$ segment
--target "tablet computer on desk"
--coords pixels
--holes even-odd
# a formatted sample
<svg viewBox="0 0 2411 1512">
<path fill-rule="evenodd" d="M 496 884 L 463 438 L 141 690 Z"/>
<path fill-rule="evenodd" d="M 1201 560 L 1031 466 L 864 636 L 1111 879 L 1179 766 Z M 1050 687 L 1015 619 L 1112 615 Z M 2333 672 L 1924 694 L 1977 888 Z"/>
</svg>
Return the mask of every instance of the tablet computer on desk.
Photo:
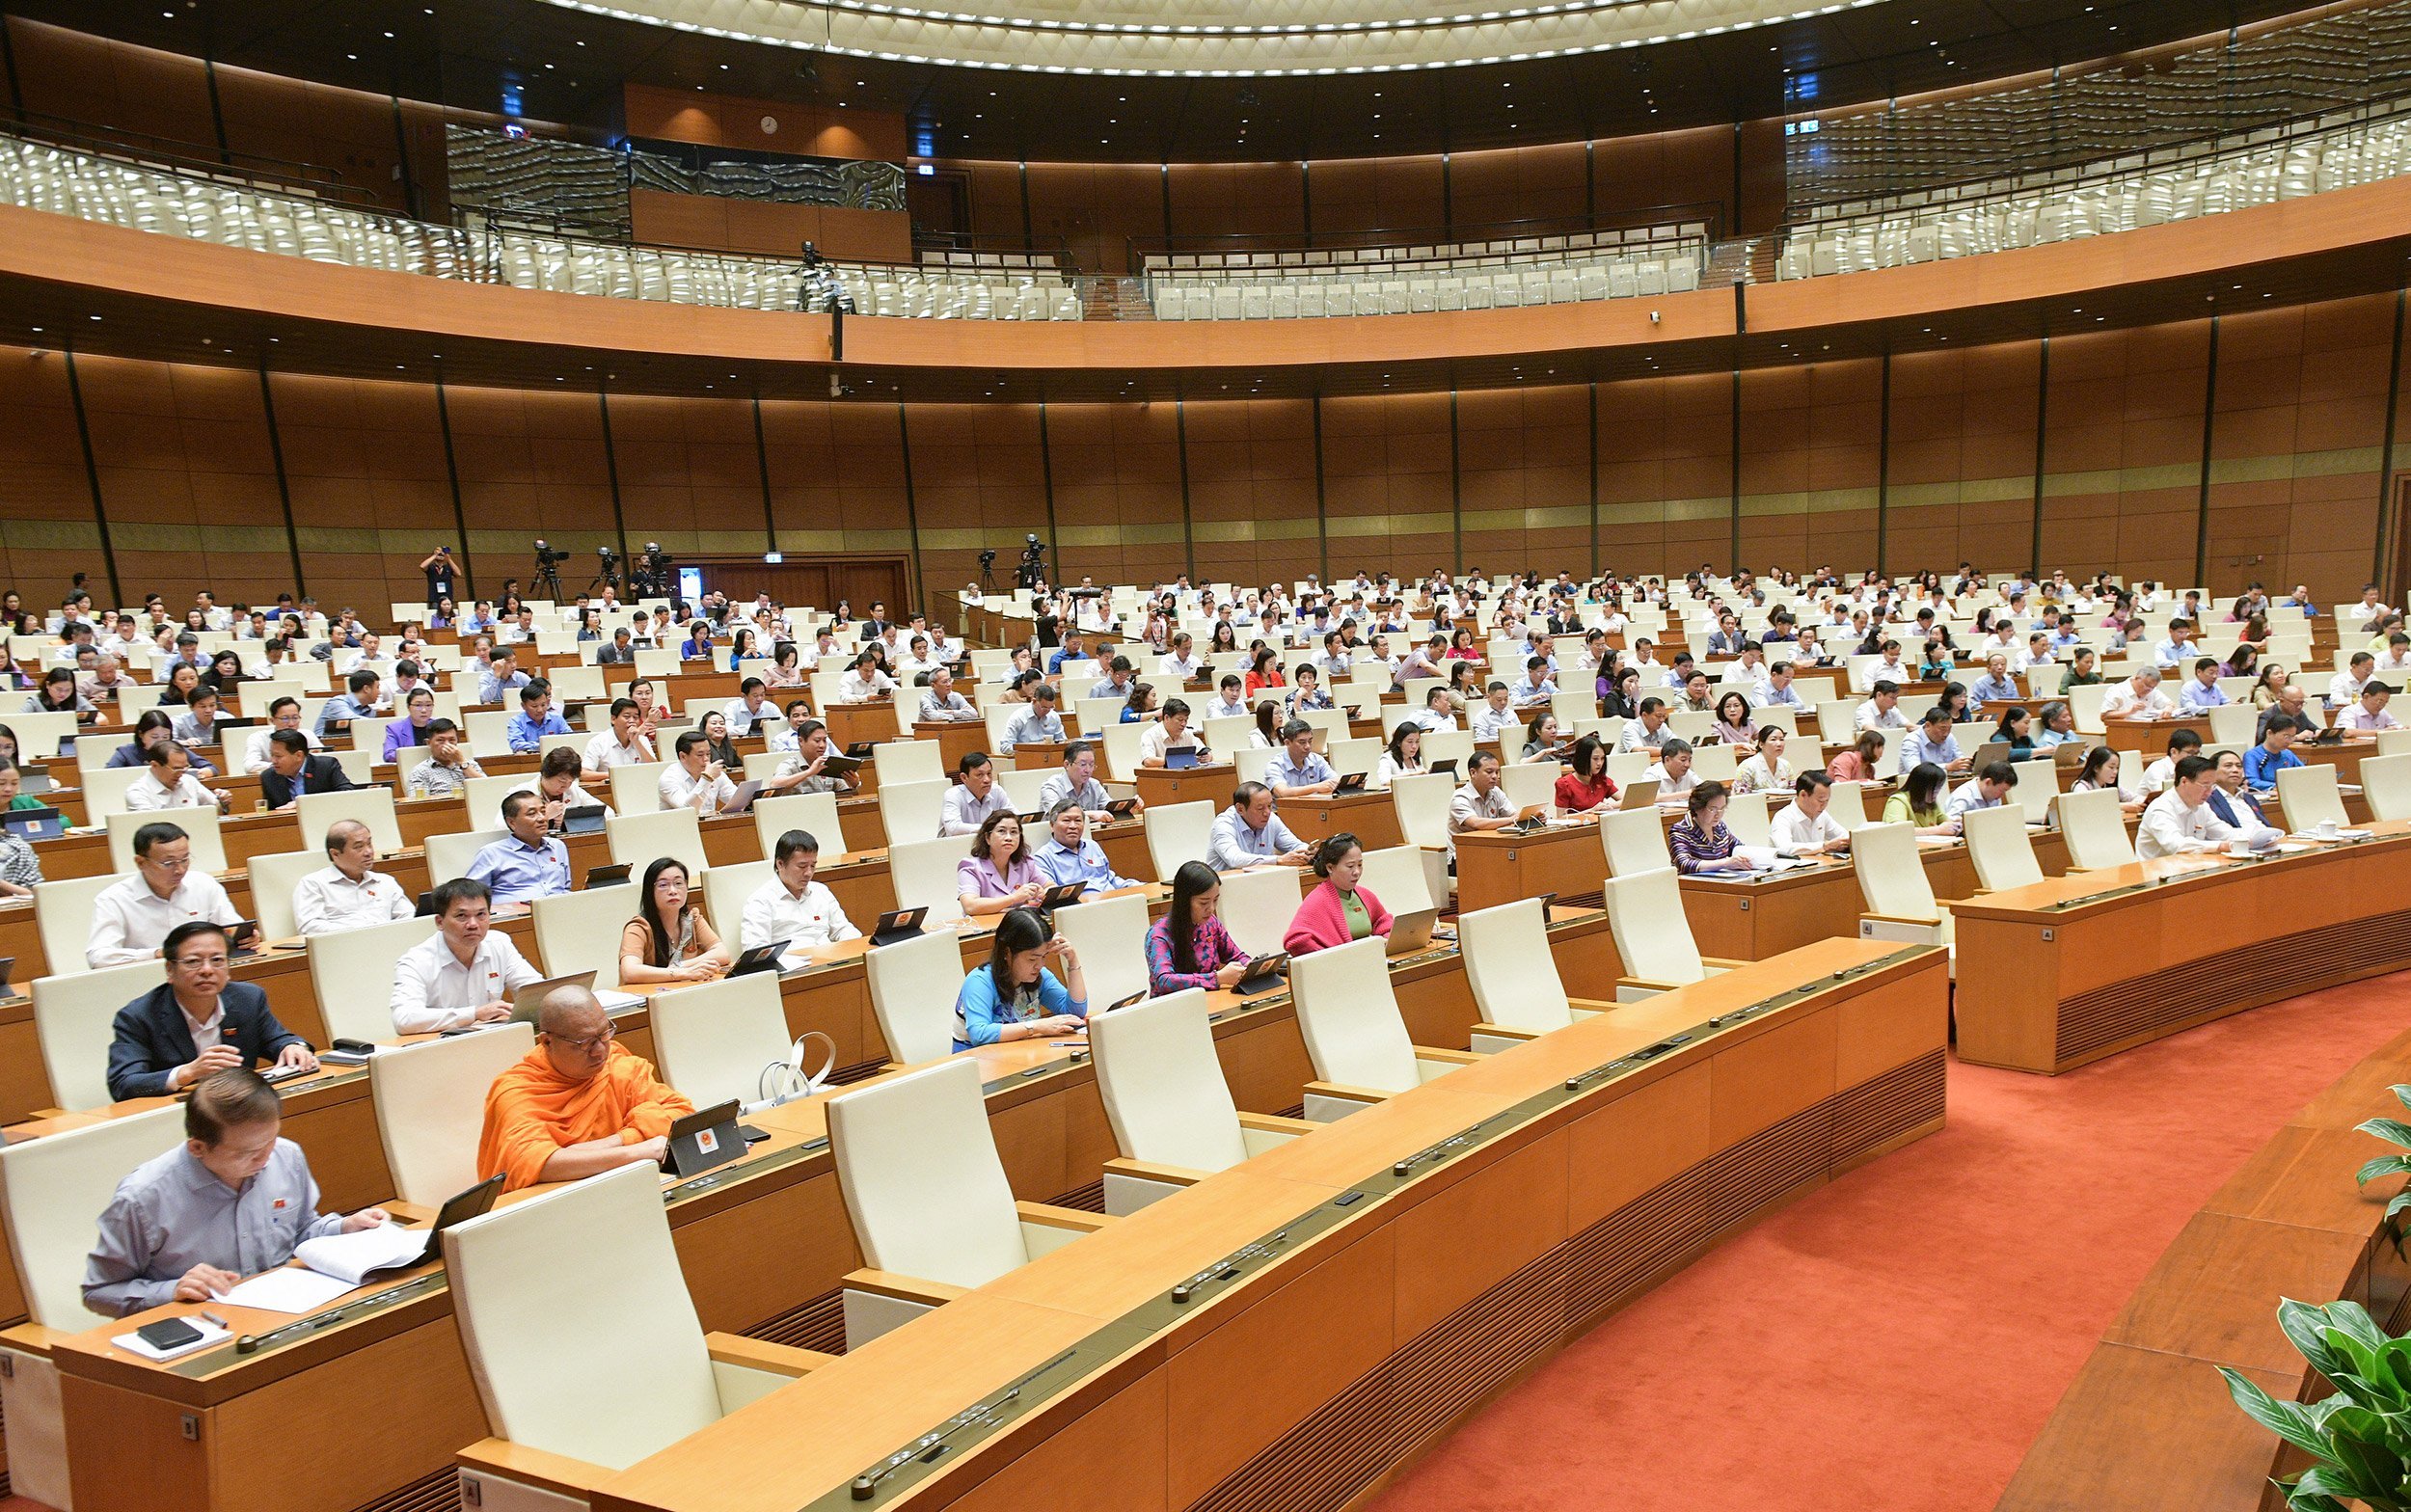
<svg viewBox="0 0 2411 1512">
<path fill-rule="evenodd" d="M 1251 959 L 1241 977 L 1232 987 L 1234 992 L 1250 995 L 1272 990 L 1284 985 L 1284 975 L 1291 958 L 1287 951 L 1270 954 Z"/>
<path fill-rule="evenodd" d="M 63 813 L 52 806 L 8 810 L 0 823 L 10 834 L 28 841 L 54 839 L 64 836 L 68 828 Z"/>
<path fill-rule="evenodd" d="M 918 937 L 922 932 L 929 909 L 925 905 L 909 908 L 901 908 L 883 913 L 879 917 L 871 935 L 873 946 L 890 945 Z"/>
<path fill-rule="evenodd" d="M 687 1115 L 671 1124 L 663 1162 L 665 1169 L 680 1179 L 690 1178 L 743 1156 L 747 1144 L 738 1125 L 739 1103 L 733 1099 Z"/>
<path fill-rule="evenodd" d="M 782 938 L 745 950 L 732 965 L 728 974 L 732 978 L 763 971 L 779 972 L 782 968 L 782 958 L 791 940 Z"/>
</svg>

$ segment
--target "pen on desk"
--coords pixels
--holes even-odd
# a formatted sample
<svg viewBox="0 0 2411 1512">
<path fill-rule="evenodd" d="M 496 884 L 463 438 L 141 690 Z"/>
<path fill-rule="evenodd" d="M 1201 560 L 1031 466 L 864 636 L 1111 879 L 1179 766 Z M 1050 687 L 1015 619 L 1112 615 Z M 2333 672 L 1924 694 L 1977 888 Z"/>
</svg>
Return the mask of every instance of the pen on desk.
<svg viewBox="0 0 2411 1512">
<path fill-rule="evenodd" d="M 197 1314 L 206 1322 L 231 1333 L 231 1327 L 225 1319 L 210 1311 L 203 1310 Z"/>
</svg>

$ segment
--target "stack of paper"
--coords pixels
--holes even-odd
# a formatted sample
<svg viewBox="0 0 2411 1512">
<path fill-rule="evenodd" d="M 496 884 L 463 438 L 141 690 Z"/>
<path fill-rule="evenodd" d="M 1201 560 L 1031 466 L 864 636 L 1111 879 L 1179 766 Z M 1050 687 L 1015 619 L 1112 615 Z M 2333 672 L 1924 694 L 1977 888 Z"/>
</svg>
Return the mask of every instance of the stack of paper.
<svg viewBox="0 0 2411 1512">
<path fill-rule="evenodd" d="M 223 1299 L 232 1305 L 289 1313 L 310 1312 L 360 1286 L 366 1277 L 378 1271 L 415 1265 L 425 1256 L 428 1232 L 389 1223 L 348 1233 L 339 1233 L 306 1241 L 295 1252 L 296 1265 L 264 1272 L 236 1285 Z"/>
</svg>

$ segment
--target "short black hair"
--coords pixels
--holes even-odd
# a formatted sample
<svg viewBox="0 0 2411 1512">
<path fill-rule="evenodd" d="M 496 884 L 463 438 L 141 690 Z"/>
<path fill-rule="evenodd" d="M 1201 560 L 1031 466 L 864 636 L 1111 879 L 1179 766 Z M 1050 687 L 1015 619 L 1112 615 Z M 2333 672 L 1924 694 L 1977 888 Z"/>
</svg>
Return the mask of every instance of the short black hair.
<svg viewBox="0 0 2411 1512">
<path fill-rule="evenodd" d="M 168 822 L 156 822 L 141 825 L 135 832 L 132 843 L 133 853 L 139 858 L 145 858 L 157 846 L 178 840 L 189 840 L 187 832 L 177 824 Z"/>
<path fill-rule="evenodd" d="M 474 878 L 464 877 L 450 879 L 436 885 L 432 890 L 431 896 L 435 916 L 440 918 L 448 913 L 450 907 L 463 901 L 491 902 L 491 892 L 486 883 Z"/>
<path fill-rule="evenodd" d="M 268 742 L 284 751 L 308 754 L 308 738 L 302 731 L 279 729 L 272 732 Z"/>
<path fill-rule="evenodd" d="M 161 959 L 171 962 L 176 961 L 182 945 L 192 938 L 204 934 L 215 935 L 224 943 L 228 937 L 225 928 L 209 920 L 191 920 L 173 928 L 163 939 L 160 949 Z"/>
<path fill-rule="evenodd" d="M 799 853 L 818 853 L 821 848 L 818 840 L 811 832 L 801 829 L 790 829 L 781 834 L 774 847 L 774 865 L 783 865 Z"/>
</svg>

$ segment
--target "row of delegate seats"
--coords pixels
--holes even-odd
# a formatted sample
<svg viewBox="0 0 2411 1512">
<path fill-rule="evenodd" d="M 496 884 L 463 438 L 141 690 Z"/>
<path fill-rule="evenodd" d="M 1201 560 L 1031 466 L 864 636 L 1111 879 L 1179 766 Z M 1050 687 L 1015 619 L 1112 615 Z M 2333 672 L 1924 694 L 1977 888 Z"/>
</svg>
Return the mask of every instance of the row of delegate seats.
<svg viewBox="0 0 2411 1512">
<path fill-rule="evenodd" d="M 652 248 L 509 230 L 474 230 L 430 225 L 286 193 L 229 184 L 218 178 L 0 135 L 0 202 L 149 231 L 318 261 L 564 293 L 730 308 L 786 310 L 801 308 L 805 277 L 800 264 L 778 259 Z M 934 317 L 1032 319 L 1079 318 L 1078 296 L 1057 277 L 1046 284 L 1008 284 L 969 273 L 957 277 L 904 268 L 894 284 L 905 307 L 888 312 Z M 873 277 L 885 269 L 842 264 L 832 269 L 863 313 L 885 302 Z"/>
<path fill-rule="evenodd" d="M 1378 277 L 1472 271 L 1516 263 L 1558 261 L 1587 254 L 1632 251 L 1679 241 L 1705 242 L 1709 229 L 1702 223 L 1691 222 L 1551 234 L 1430 244 L 1155 254 L 1145 257 L 1141 271 L 1148 276 L 1282 277 L 1296 273 L 1337 272 Z"/>
<path fill-rule="evenodd" d="M 2411 166 L 2411 117 L 2351 122 L 2283 142 L 2153 168 L 2123 167 L 2109 174 L 2040 188 L 1978 185 L 1952 201 L 1885 210 L 1852 219 L 1822 219 L 1793 228 L 1776 263 L 1777 276 L 1787 280 L 1928 261 L 2072 240 L 2237 210 L 2398 176 Z"/>
<path fill-rule="evenodd" d="M 1353 279 L 1337 276 L 1290 277 L 1279 282 L 1256 280 L 1235 283 L 1156 280 L 1150 297 L 1158 320 L 1218 320 L 1409 313 L 1562 304 L 1688 291 L 1699 287 L 1700 260 L 1693 253 L 1673 256 L 1409 279 Z"/>
</svg>

